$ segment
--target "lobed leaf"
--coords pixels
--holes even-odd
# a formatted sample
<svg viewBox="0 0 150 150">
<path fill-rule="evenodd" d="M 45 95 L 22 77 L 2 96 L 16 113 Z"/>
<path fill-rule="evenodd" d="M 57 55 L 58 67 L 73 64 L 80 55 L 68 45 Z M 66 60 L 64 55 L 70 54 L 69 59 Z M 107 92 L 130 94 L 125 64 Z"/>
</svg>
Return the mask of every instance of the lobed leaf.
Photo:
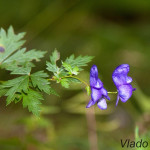
<svg viewBox="0 0 150 150">
<path fill-rule="evenodd" d="M 68 88 L 69 88 L 69 81 L 65 78 L 63 79 L 61 79 L 60 82 L 63 87 Z"/>
<path fill-rule="evenodd" d="M 17 66 L 13 67 L 13 69 L 9 68 L 12 70 L 11 74 L 25 75 L 30 75 L 31 69 L 31 67 L 25 67 L 27 68 L 21 67 L 15 67 Z"/>
<path fill-rule="evenodd" d="M 33 67 L 33 63 L 30 61 L 36 60 L 34 61 L 39 61 L 44 55 L 46 52 L 39 51 L 35 50 L 34 49 L 27 52 L 26 53 L 26 48 L 24 48 L 20 49 L 22 45 L 23 45 L 25 41 L 21 39 L 24 37 L 25 33 L 23 33 L 15 34 L 12 27 L 10 27 L 7 32 L 3 29 L 0 30 L 0 48 L 1 52 L 0 59 L 0 66 L 5 69 L 14 72 L 11 74 L 28 74 L 24 72 L 29 72 L 29 69 L 27 69 L 28 71 L 24 71 L 24 69 L 20 69 L 20 67 L 23 68 L 29 67 Z M 23 72 L 21 72 L 22 70 Z"/>
<path fill-rule="evenodd" d="M 51 72 L 56 73 L 60 72 L 59 71 L 59 68 L 55 65 L 57 64 L 51 64 L 50 62 L 46 62 L 47 68 L 46 69 Z"/>
<path fill-rule="evenodd" d="M 71 72 L 73 71 L 71 65 L 67 63 L 63 62 L 62 64 L 66 71 L 67 70 L 69 73 L 73 73 Z"/>
<path fill-rule="evenodd" d="M 60 59 L 60 54 L 55 48 L 54 53 L 53 51 L 51 57 L 50 55 L 50 60 L 52 64 L 56 64 L 56 61 Z"/>
<path fill-rule="evenodd" d="M 77 83 L 81 83 L 81 81 L 75 78 L 69 77 L 67 77 L 68 82 Z"/>
<path fill-rule="evenodd" d="M 40 100 L 44 100 L 43 99 L 42 95 L 38 92 L 31 89 L 30 88 L 27 94 L 23 94 L 23 103 L 22 101 L 24 109 L 26 107 L 28 107 L 29 112 L 32 112 L 34 115 L 39 116 L 41 109 L 39 106 L 41 104 Z"/>
<path fill-rule="evenodd" d="M 70 64 L 72 68 L 76 67 L 76 66 L 81 70 L 83 69 L 80 67 L 85 66 L 87 66 L 87 62 L 88 64 L 93 58 L 93 56 L 78 56 L 76 59 L 74 55 L 72 55 L 66 59 L 65 62 L 65 63 Z"/>
<path fill-rule="evenodd" d="M 43 91 L 48 94 L 51 94 L 51 89 L 50 91 L 51 88 L 49 84 L 50 84 L 46 78 L 47 76 L 48 78 L 48 74 L 46 73 L 43 72 L 45 71 L 38 71 L 38 72 L 31 74 L 31 77 L 30 75 L 32 83 L 34 87 L 38 87 L 41 91 Z"/>
<path fill-rule="evenodd" d="M 72 74 L 76 75 L 79 74 L 79 69 L 76 65 L 73 69 Z"/>
<path fill-rule="evenodd" d="M 6 103 L 7 101 L 7 105 L 11 103 L 11 102 L 15 100 L 16 97 L 17 99 L 16 94 L 16 93 L 20 92 L 19 93 L 23 92 L 27 93 L 28 92 L 28 88 L 29 76 L 22 76 L 11 80 L 9 80 L 1 85 L 0 88 L 0 90 L 5 90 L 6 88 L 7 93 L 6 91 L 5 96 L 7 96 Z"/>
<path fill-rule="evenodd" d="M 0 33 L 0 44 L 3 45 L 4 49 L 4 51 L 5 52 L 1 53 L 0 58 L 0 64 L 5 60 L 12 54 L 16 51 L 23 45 L 25 41 L 24 40 L 20 40 L 24 37 L 25 33 L 20 33 L 17 35 L 14 34 L 14 30 L 13 29 L 11 25 L 8 30 L 8 32 L 7 34 L 5 30 L 1 28 Z"/>
</svg>

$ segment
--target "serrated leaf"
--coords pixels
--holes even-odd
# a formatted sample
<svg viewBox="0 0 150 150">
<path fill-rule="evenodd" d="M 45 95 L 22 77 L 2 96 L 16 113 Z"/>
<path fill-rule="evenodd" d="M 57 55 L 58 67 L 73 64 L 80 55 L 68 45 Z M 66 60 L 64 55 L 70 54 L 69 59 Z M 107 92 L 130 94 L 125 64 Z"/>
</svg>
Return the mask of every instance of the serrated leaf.
<svg viewBox="0 0 150 150">
<path fill-rule="evenodd" d="M 12 74 L 25 75 L 29 75 L 31 71 L 31 67 L 25 67 L 27 68 L 21 67 L 16 67 L 16 69 L 15 67 L 11 73 Z"/>
<path fill-rule="evenodd" d="M 20 40 L 24 37 L 25 33 L 23 33 L 15 34 L 12 27 L 11 26 L 8 30 L 7 34 L 2 28 L 0 31 L 0 45 L 3 49 L 3 52 L 1 52 L 0 59 L 0 65 L 1 67 L 7 69 L 5 70 L 13 71 L 13 74 L 17 74 L 18 71 L 18 74 L 26 74 L 23 72 L 21 72 L 20 67 L 24 68 L 33 66 L 33 63 L 30 61 L 34 60 L 38 61 L 43 57 L 46 52 L 39 51 L 35 50 L 34 49 L 27 52 L 26 53 L 26 48 L 24 48 L 20 49 L 23 44 L 24 44 L 24 40 Z"/>
<path fill-rule="evenodd" d="M 33 49 L 35 50 L 31 50 L 27 52 L 26 53 L 26 48 L 23 48 L 19 50 L 15 53 L 8 58 L 10 59 L 6 59 L 3 63 L 3 64 L 5 63 L 9 63 L 16 62 L 18 64 L 24 64 L 25 62 L 34 60 L 39 61 L 41 57 L 42 58 L 46 52 L 42 51 L 40 51 Z"/>
<path fill-rule="evenodd" d="M 75 59 L 74 55 L 72 55 L 66 59 L 65 62 L 65 63 L 70 64 L 73 69 L 76 65 L 81 71 L 83 69 L 80 67 L 85 66 L 87 66 L 87 62 L 88 64 L 93 58 L 93 56 L 79 56 L 76 58 Z"/>
<path fill-rule="evenodd" d="M 61 67 L 60 70 L 59 76 L 60 78 L 68 75 L 68 71 L 67 73 L 66 70 L 62 69 Z"/>
<path fill-rule="evenodd" d="M 38 92 L 31 89 L 30 89 L 27 94 L 23 94 L 23 105 L 24 109 L 26 107 L 28 107 L 29 112 L 32 112 L 34 115 L 39 116 L 41 109 L 39 106 L 41 104 L 40 100 L 44 100 L 43 99 L 42 95 Z"/>
<path fill-rule="evenodd" d="M 68 82 L 81 83 L 81 81 L 75 78 L 69 77 L 67 77 Z"/>
<path fill-rule="evenodd" d="M 54 95 L 59 96 L 59 94 L 52 88 L 50 88 L 50 93 Z"/>
<path fill-rule="evenodd" d="M 70 73 L 72 73 L 72 69 L 71 65 L 64 62 L 62 64 L 65 69 L 66 70 Z"/>
<path fill-rule="evenodd" d="M 21 92 L 19 93 L 23 92 L 27 93 L 28 91 L 28 87 L 29 77 L 27 76 L 22 76 L 11 80 L 9 80 L 0 86 L 1 89 L 8 89 L 5 95 L 6 97 L 7 95 L 6 103 L 7 101 L 7 105 L 11 103 L 11 102 L 15 100 L 16 96 L 15 94 L 18 92 Z"/>
<path fill-rule="evenodd" d="M 58 73 L 59 72 L 59 68 L 55 65 L 57 64 L 51 64 L 50 62 L 46 62 L 47 68 L 46 69 L 51 72 L 56 73 L 57 72 Z"/>
<path fill-rule="evenodd" d="M 50 84 L 47 79 L 44 78 L 48 77 L 48 74 L 46 73 L 43 72 L 45 71 L 38 71 L 38 72 L 31 74 L 31 77 L 30 75 L 32 83 L 34 87 L 38 87 L 41 91 L 43 91 L 48 94 L 51 94 L 51 89 L 50 91 L 51 88 L 49 84 Z"/>
<path fill-rule="evenodd" d="M 78 73 L 79 69 L 76 65 L 73 69 L 72 74 L 77 75 L 79 72 Z"/>
<path fill-rule="evenodd" d="M 46 62 L 47 68 L 46 69 L 51 72 L 58 74 L 60 73 L 60 69 L 58 66 L 57 68 L 56 61 L 60 59 L 60 55 L 58 51 L 57 52 L 56 48 L 50 57 L 50 62 Z"/>
<path fill-rule="evenodd" d="M 8 32 L 7 34 L 4 29 L 1 29 L 0 32 L 0 44 L 3 45 L 3 46 L 5 50 L 5 52 L 3 53 L 1 53 L 0 58 L 0 63 L 1 63 L 6 59 L 17 50 L 23 45 L 25 41 L 24 40 L 20 40 L 24 37 L 25 33 L 14 34 L 14 31 L 12 27 L 9 27 Z"/>
<path fill-rule="evenodd" d="M 52 64 L 56 64 L 56 61 L 60 59 L 60 54 L 55 48 L 54 53 L 53 51 L 51 57 L 50 55 L 50 60 Z"/>
<path fill-rule="evenodd" d="M 4 96 L 5 94 L 8 90 L 9 89 L 0 89 L 0 97 Z"/>
<path fill-rule="evenodd" d="M 67 79 L 65 78 L 63 79 L 61 79 L 60 82 L 63 87 L 68 88 L 69 88 L 69 83 Z"/>
<path fill-rule="evenodd" d="M 14 54 L 7 59 L 3 61 L 3 63 L 1 65 L 2 68 L 5 68 L 10 71 L 13 71 L 12 75 L 13 74 L 17 74 L 18 71 L 18 74 L 25 74 L 24 71 L 24 70 L 29 70 L 28 69 L 29 69 L 30 66 L 30 68 L 34 66 L 31 61 L 34 60 L 39 61 L 41 57 L 42 58 L 44 56 L 45 52 L 39 51 L 31 50 L 27 52 L 25 52 L 26 49 L 24 48 L 20 50 L 19 50 Z M 28 71 L 28 72 L 29 73 L 31 71 Z M 23 68 L 25 69 L 23 70 L 22 68 Z M 23 71 L 22 73 L 20 72 Z"/>
</svg>

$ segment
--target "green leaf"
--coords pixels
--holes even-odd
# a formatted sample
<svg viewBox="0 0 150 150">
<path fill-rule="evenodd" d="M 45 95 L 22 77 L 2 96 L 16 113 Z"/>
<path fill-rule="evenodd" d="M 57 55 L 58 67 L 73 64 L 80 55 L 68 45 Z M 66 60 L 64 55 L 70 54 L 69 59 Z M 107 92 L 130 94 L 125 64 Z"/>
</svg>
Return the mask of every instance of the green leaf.
<svg viewBox="0 0 150 150">
<path fill-rule="evenodd" d="M 56 64 L 56 61 L 60 59 L 60 53 L 55 49 L 53 53 L 52 52 L 52 56 L 50 56 L 50 60 L 52 64 Z"/>
<path fill-rule="evenodd" d="M 72 69 L 71 65 L 64 62 L 62 64 L 65 69 L 66 70 L 71 74 L 73 70 Z"/>
<path fill-rule="evenodd" d="M 25 71 L 20 69 L 20 67 L 23 68 L 33 67 L 33 63 L 30 61 L 36 60 L 34 61 L 39 61 L 44 55 L 46 52 L 39 51 L 35 50 L 34 49 L 27 52 L 26 53 L 26 48 L 24 48 L 20 49 L 23 44 L 24 44 L 24 40 L 20 40 L 24 37 L 25 33 L 23 33 L 15 34 L 12 27 L 11 26 L 8 30 L 7 34 L 2 28 L 0 31 L 0 47 L 3 48 L 3 52 L 1 52 L 0 59 L 0 67 L 5 68 L 5 69 L 14 72 L 11 74 L 28 74 L 24 72 L 27 72 L 29 73 L 29 71 Z M 21 72 L 22 70 L 23 72 Z"/>
<path fill-rule="evenodd" d="M 26 48 L 24 48 L 22 49 L 17 51 L 16 53 L 9 57 L 9 59 L 7 59 L 2 63 L 10 63 L 15 62 L 20 64 L 21 63 L 22 64 L 28 61 L 30 61 L 34 60 L 39 61 L 41 57 L 42 58 L 46 52 L 38 51 L 34 50 L 36 49 L 32 50 L 31 50 L 27 52 L 25 52 L 26 50 Z"/>
<path fill-rule="evenodd" d="M 55 49 L 51 56 L 50 57 L 50 62 L 46 62 L 47 68 L 46 69 L 51 72 L 59 74 L 60 73 L 60 69 L 58 66 L 57 68 L 56 61 L 60 59 L 60 55 L 56 49 Z"/>
<path fill-rule="evenodd" d="M 31 69 L 31 67 L 25 67 L 27 68 L 21 67 L 17 67 L 12 69 L 14 70 L 10 73 L 12 74 L 25 75 L 30 75 Z"/>
<path fill-rule="evenodd" d="M 29 112 L 32 112 L 34 115 L 39 116 L 41 109 L 39 106 L 41 104 L 40 100 L 44 100 L 43 99 L 42 95 L 38 92 L 31 89 L 30 88 L 27 94 L 23 94 L 23 105 L 24 109 L 26 107 L 28 107 Z"/>
<path fill-rule="evenodd" d="M 21 73 L 21 72 L 20 68 L 26 68 L 27 66 L 27 71 L 29 67 L 33 66 L 34 65 L 30 62 L 33 60 L 39 61 L 41 57 L 42 58 L 44 56 L 45 52 L 39 51 L 31 50 L 27 52 L 25 52 L 26 49 L 24 48 L 20 50 L 19 50 L 14 54 L 9 57 L 8 59 L 4 60 L 1 66 L 2 68 L 6 68 L 8 70 L 13 71 L 13 74 L 17 74 L 17 72 L 19 72 L 18 74 L 24 74 L 24 72 Z M 21 65 L 23 67 L 20 67 Z"/>
<path fill-rule="evenodd" d="M 50 62 L 46 62 L 47 68 L 46 69 L 51 72 L 56 73 L 60 72 L 59 71 L 59 68 L 55 65 L 57 64 L 51 64 Z"/>
<path fill-rule="evenodd" d="M 16 96 L 15 100 L 15 103 L 17 103 L 21 101 L 23 96 L 22 93 L 18 93 L 14 95 L 16 95 L 15 98 Z"/>
<path fill-rule="evenodd" d="M 46 78 L 47 76 L 48 78 L 48 74 L 46 73 L 43 72 L 45 71 L 38 71 L 38 72 L 31 74 L 31 77 L 30 75 L 32 83 L 34 87 L 38 87 L 41 91 L 43 91 L 48 94 L 53 94 L 51 91 L 52 88 L 51 88 L 49 84 L 50 84 Z"/>
<path fill-rule="evenodd" d="M 0 86 L 0 89 L 8 89 L 5 95 L 6 97 L 7 95 L 6 103 L 7 101 L 7 105 L 11 103 L 11 102 L 15 100 L 16 97 L 17 99 L 16 94 L 16 93 L 20 92 L 19 93 L 23 92 L 27 93 L 28 91 L 28 87 L 29 77 L 27 76 L 22 76 L 11 80 L 9 80 Z"/>
<path fill-rule="evenodd" d="M 75 78 L 71 77 L 67 77 L 68 82 L 79 83 L 81 83 L 81 81 Z"/>
<path fill-rule="evenodd" d="M 63 87 L 68 88 L 69 88 L 69 83 L 67 79 L 65 78 L 63 79 L 61 79 L 60 82 Z"/>
<path fill-rule="evenodd" d="M 50 88 L 50 93 L 54 95 L 59 96 L 59 94 L 52 88 Z"/>
<path fill-rule="evenodd" d="M 16 35 L 15 36 L 14 31 L 12 27 L 13 26 L 9 27 L 8 32 L 7 34 L 4 29 L 1 28 L 0 33 L 0 44 L 3 45 L 3 46 L 5 50 L 2 54 L 1 52 L 0 59 L 0 64 L 5 60 L 12 54 L 16 51 L 23 45 L 25 41 L 24 40 L 20 40 L 24 37 L 25 33 L 20 33 Z"/>
<path fill-rule="evenodd" d="M 87 66 L 87 62 L 88 64 L 93 58 L 93 56 L 79 56 L 76 58 L 75 59 L 74 55 L 72 55 L 66 59 L 65 62 L 65 63 L 70 64 L 72 68 L 76 67 L 76 66 L 81 70 L 83 69 L 80 67 L 85 66 Z"/>
<path fill-rule="evenodd" d="M 8 90 L 9 89 L 0 89 L 0 97 L 4 96 L 5 94 Z"/>
<path fill-rule="evenodd" d="M 76 65 L 73 69 L 72 74 L 76 75 L 80 73 L 79 72 L 78 73 L 79 69 Z"/>
</svg>

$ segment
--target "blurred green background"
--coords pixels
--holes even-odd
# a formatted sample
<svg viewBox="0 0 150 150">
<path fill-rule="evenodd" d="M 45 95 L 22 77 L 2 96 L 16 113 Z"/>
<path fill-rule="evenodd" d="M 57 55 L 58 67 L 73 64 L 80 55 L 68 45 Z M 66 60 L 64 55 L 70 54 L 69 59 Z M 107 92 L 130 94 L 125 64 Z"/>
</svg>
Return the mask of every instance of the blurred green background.
<svg viewBox="0 0 150 150">
<path fill-rule="evenodd" d="M 104 0 L 47 0 L 0 0 L 0 27 L 7 29 L 11 24 L 14 28 L 16 33 L 27 31 L 26 37 L 27 41 L 25 45 L 29 49 L 34 48 L 49 51 L 42 61 L 36 64 L 35 70 L 45 69 L 45 63 L 52 51 L 56 48 L 60 51 L 62 60 L 73 53 L 77 56 L 80 55 L 90 55 L 95 56 L 92 63 L 90 63 L 80 75 L 87 83 L 89 79 L 89 73 L 90 67 L 94 64 L 98 65 L 100 79 L 104 82 L 104 87 L 109 91 L 115 91 L 116 89 L 112 81 L 111 75 L 115 67 L 123 63 L 127 63 L 131 66 L 129 75 L 133 78 L 133 86 L 137 88 L 128 102 L 124 103 L 119 102 L 119 105 L 115 108 L 116 95 L 110 95 L 111 100 L 108 104 L 108 109 L 103 111 L 94 106 L 96 116 L 90 114 L 93 108 L 86 110 L 85 107 L 91 97 L 87 96 L 83 86 L 74 85 L 66 91 L 58 85 L 53 85 L 61 97 L 45 95 L 45 101 L 43 101 L 43 109 L 41 118 L 37 118 L 28 113 L 27 109 L 22 109 L 21 104 L 12 104 L 6 107 L 5 98 L 1 98 L 0 105 L 0 150 L 97 150 L 91 147 L 90 144 L 98 145 L 98 150 L 121 150 L 120 139 L 135 139 L 134 132 L 136 124 L 139 128 L 139 135 L 149 141 L 150 130 L 149 126 L 150 122 L 150 79 L 149 81 L 150 72 L 150 1 L 142 0 L 125 0 Z M 1 79 L 6 79 L 10 75 L 2 69 L 0 76 Z M 97 141 L 94 139 L 97 134 Z M 93 129 L 97 130 L 94 133 Z M 96 127 L 94 126 L 96 122 Z"/>
</svg>

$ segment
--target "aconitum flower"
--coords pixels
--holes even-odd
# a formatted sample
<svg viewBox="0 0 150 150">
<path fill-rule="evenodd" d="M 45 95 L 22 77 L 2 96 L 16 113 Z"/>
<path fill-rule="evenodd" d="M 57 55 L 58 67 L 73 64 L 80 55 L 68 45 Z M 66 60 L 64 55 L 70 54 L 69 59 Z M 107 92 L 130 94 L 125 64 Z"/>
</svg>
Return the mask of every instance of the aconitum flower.
<svg viewBox="0 0 150 150">
<path fill-rule="evenodd" d="M 130 66 L 127 64 L 123 64 L 119 66 L 114 70 L 114 71 L 112 75 L 112 79 L 113 79 L 115 85 L 116 85 L 118 92 L 118 93 L 116 104 L 117 107 L 119 99 L 123 102 L 126 102 L 132 95 L 132 91 L 136 90 L 134 89 L 130 83 L 132 82 L 132 78 L 128 76 L 127 75 L 130 69 Z"/>
<path fill-rule="evenodd" d="M 108 99 L 109 100 L 111 99 L 108 96 L 108 94 L 106 90 L 103 86 L 103 84 L 99 78 L 98 77 L 98 70 L 96 65 L 94 65 L 91 67 L 90 76 L 90 81 L 91 95 L 91 99 L 87 105 L 86 108 L 88 108 L 95 104 L 97 102 L 98 107 L 103 110 L 106 109 L 107 109 L 107 104 L 105 99 L 104 98 L 104 97 Z"/>
</svg>

